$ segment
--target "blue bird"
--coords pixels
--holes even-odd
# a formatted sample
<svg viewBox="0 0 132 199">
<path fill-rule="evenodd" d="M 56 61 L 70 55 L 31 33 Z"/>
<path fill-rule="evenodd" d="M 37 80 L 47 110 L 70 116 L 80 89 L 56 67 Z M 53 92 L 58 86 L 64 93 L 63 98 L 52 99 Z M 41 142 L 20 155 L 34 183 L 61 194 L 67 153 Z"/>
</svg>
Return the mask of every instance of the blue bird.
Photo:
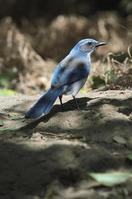
<svg viewBox="0 0 132 199">
<path fill-rule="evenodd" d="M 67 56 L 58 64 L 53 73 L 51 82 L 51 86 L 47 92 L 43 94 L 33 106 L 26 112 L 25 116 L 26 118 L 37 119 L 49 113 L 54 103 L 58 97 L 59 97 L 61 105 L 62 105 L 62 95 L 72 95 L 72 96 L 75 100 L 77 106 L 78 108 L 78 105 L 75 97 L 79 91 L 83 86 L 85 83 L 90 72 L 91 64 L 91 59 L 90 57 L 92 52 L 98 47 L 107 44 L 104 42 L 99 42 L 93 39 L 82 39 L 75 45 Z"/>
</svg>

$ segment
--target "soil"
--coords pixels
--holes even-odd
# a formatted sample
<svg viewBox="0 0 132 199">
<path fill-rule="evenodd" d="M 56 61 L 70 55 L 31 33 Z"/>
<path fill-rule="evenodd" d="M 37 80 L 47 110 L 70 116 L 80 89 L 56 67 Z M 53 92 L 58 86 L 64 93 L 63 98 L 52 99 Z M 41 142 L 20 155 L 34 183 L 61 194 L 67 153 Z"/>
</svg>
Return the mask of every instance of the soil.
<svg viewBox="0 0 132 199">
<path fill-rule="evenodd" d="M 37 97 L 20 96 L 4 97 L 0 97 L 0 185 L 0 199 L 69 199 L 106 199 L 124 199 L 128 199 L 132 198 L 132 182 L 131 180 L 123 184 L 112 187 L 106 187 L 99 184 L 92 179 L 88 174 L 92 172 L 121 171 L 132 171 L 132 162 L 128 158 L 128 154 L 132 154 L 132 91 L 128 90 L 123 91 L 113 90 L 107 91 L 95 91 L 90 92 L 86 95 L 80 94 L 77 99 L 80 109 L 81 110 L 77 110 L 74 101 L 69 97 L 64 97 L 64 110 L 62 111 L 58 100 L 52 110 L 48 115 L 36 121 L 28 120 L 24 118 L 24 113 L 35 100 Z"/>
</svg>

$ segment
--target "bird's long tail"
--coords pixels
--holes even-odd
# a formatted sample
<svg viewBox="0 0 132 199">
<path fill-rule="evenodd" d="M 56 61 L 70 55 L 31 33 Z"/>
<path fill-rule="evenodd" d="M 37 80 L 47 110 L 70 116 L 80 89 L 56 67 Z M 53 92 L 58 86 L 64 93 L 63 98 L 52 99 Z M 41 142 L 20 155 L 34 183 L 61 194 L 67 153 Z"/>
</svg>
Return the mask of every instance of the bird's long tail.
<svg viewBox="0 0 132 199">
<path fill-rule="evenodd" d="M 63 91 L 63 88 L 61 87 L 59 88 L 53 88 L 52 90 L 52 88 L 47 91 L 44 95 L 40 97 L 38 101 L 26 112 L 25 117 L 27 118 L 36 119 L 41 117 L 49 113 L 54 103 L 57 98 L 57 97 L 61 95 Z"/>
</svg>

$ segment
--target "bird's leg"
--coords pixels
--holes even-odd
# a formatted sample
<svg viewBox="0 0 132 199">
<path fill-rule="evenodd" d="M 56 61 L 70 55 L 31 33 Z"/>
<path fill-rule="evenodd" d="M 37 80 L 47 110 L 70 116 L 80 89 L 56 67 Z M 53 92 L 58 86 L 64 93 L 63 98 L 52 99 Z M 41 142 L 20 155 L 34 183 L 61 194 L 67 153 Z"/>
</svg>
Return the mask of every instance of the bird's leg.
<svg viewBox="0 0 132 199">
<path fill-rule="evenodd" d="M 64 108 L 62 101 L 62 95 L 60 95 L 59 98 L 61 106 L 62 111 Z"/>
<path fill-rule="evenodd" d="M 78 103 L 75 97 L 76 96 L 72 96 L 76 104 L 77 109 L 80 110 L 79 104 Z"/>
</svg>

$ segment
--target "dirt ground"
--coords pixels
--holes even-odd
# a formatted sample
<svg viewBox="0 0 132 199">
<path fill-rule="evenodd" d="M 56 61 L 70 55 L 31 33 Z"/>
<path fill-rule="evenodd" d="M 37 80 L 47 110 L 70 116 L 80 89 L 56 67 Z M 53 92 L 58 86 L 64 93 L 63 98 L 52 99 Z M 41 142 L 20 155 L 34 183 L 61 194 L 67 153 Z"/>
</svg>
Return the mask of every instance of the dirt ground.
<svg viewBox="0 0 132 199">
<path fill-rule="evenodd" d="M 80 94 L 77 99 L 80 107 L 79 112 L 76 108 L 73 100 L 68 97 L 64 97 L 64 109 L 62 112 L 58 101 L 56 102 L 50 114 L 36 121 L 27 120 L 23 117 L 26 110 L 34 102 L 35 98 L 26 96 L 0 97 L 0 185 L 0 199 L 92 199 L 128 199 L 132 198 L 132 181 L 130 180 L 123 184 L 112 187 L 101 186 L 87 175 L 91 172 L 120 171 L 132 171 L 132 161 L 127 158 L 128 154 L 132 154 L 132 91 L 128 90 L 125 91 L 111 90 L 109 91 L 97 91 L 91 92 L 86 95 Z"/>
</svg>

